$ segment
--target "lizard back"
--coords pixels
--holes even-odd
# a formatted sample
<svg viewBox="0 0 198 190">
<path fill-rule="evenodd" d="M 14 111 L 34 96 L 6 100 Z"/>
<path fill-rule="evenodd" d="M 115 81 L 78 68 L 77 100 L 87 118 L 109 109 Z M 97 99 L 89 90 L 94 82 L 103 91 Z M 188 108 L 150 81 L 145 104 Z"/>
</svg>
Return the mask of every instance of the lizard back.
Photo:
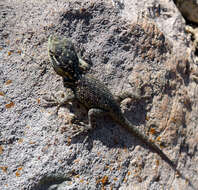
<svg viewBox="0 0 198 190">
<path fill-rule="evenodd" d="M 76 87 L 74 88 L 74 92 L 78 100 L 89 109 L 93 108 L 97 108 L 101 109 L 110 113 L 114 113 L 114 115 L 119 115 L 122 113 L 121 112 L 120 108 L 111 92 L 110 91 L 103 83 L 96 79 L 91 77 L 90 75 L 83 75 L 81 79 L 76 82 Z"/>
</svg>

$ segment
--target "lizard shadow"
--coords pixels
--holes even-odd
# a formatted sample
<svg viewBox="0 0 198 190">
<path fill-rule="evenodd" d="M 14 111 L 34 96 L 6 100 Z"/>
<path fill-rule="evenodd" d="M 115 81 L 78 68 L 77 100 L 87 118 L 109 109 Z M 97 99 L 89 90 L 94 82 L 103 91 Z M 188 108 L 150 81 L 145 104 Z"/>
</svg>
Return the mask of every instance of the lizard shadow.
<svg viewBox="0 0 198 190">
<path fill-rule="evenodd" d="M 147 147 L 139 141 L 138 138 L 129 133 L 113 120 L 109 115 L 105 115 L 105 116 L 98 118 L 96 118 L 96 128 L 93 129 L 86 134 L 79 135 L 75 137 L 72 138 L 71 143 L 74 144 L 81 142 L 84 142 L 85 138 L 87 138 L 87 147 L 90 151 L 92 149 L 94 140 L 98 140 L 100 141 L 106 146 L 110 148 L 129 148 L 138 145 L 142 145 L 140 146 Z M 148 100 L 144 100 L 131 102 L 127 102 L 124 107 L 127 109 L 123 111 L 124 116 L 134 125 L 135 129 L 136 128 L 141 125 L 144 125 L 146 120 L 146 116 L 147 110 L 146 111 L 147 104 L 151 103 L 151 99 Z M 81 118 L 83 117 L 81 116 L 80 115 L 78 110 L 76 110 L 73 106 L 72 110 L 73 108 L 74 113 L 78 113 L 77 115 Z M 80 111 L 81 107 L 81 106 L 77 107 Z M 88 120 L 86 115 L 86 119 L 83 122 Z M 148 129 L 145 130 L 148 131 Z"/>
<path fill-rule="evenodd" d="M 150 149 L 148 145 L 146 145 L 140 140 L 136 136 L 129 133 L 120 126 L 112 119 L 108 116 L 104 116 L 104 117 L 97 119 L 97 128 L 94 129 L 85 135 L 81 135 L 73 138 L 72 137 L 71 144 L 84 143 L 85 147 L 88 151 L 91 151 L 93 147 L 93 143 L 95 139 L 96 140 L 100 141 L 106 146 L 111 149 L 117 148 L 126 149 L 130 148 L 130 150 L 132 146 L 133 150 L 137 145 L 139 145 L 143 148 L 148 150 L 154 153 L 156 153 L 157 152 L 151 149 Z M 123 113 L 125 117 L 127 117 L 134 126 L 136 128 L 138 128 L 138 125 L 143 124 L 145 123 L 146 117 L 146 110 L 145 108 L 147 103 L 141 101 L 142 105 L 142 106 L 138 104 L 138 102 L 134 103 L 136 109 L 137 107 L 141 108 L 134 111 L 129 109 L 129 111 Z M 178 175 L 183 179 L 188 182 L 189 186 L 193 188 L 194 189 L 196 189 L 190 180 L 178 170 L 174 168 L 175 172 L 179 172 Z M 144 131 L 139 129 L 140 132 L 145 134 L 145 132 Z M 164 160 L 167 164 L 171 164 L 170 163 Z M 133 103 L 132 105 L 129 107 L 133 107 Z M 148 131 L 148 129 L 145 130 Z"/>
</svg>

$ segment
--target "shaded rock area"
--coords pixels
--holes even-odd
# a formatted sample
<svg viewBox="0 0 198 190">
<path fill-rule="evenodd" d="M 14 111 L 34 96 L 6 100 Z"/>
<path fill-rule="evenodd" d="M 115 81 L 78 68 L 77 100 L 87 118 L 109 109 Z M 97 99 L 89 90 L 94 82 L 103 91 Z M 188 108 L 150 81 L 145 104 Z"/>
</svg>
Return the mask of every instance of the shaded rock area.
<svg viewBox="0 0 198 190">
<path fill-rule="evenodd" d="M 175 3 L 183 16 L 190 21 L 198 24 L 198 1 L 196 0 L 174 0 Z"/>
<path fill-rule="evenodd" d="M 11 190 L 29 190 L 120 189 L 194 189 L 198 186 L 198 153 L 197 149 L 198 137 L 198 105 L 198 91 L 197 87 L 198 79 L 197 54 L 190 36 L 185 29 L 185 21 L 172 1 L 165 0 L 121 1 L 115 0 L 87 1 L 73 0 L 67 1 L 43 0 L 39 1 L 12 0 L 8 1 L 0 1 L 0 189 Z M 108 117 L 98 118 L 96 127 L 89 135 L 87 139 L 84 134 L 71 139 L 69 134 L 80 126 L 82 122 L 87 123 L 87 110 L 76 102 L 61 108 L 58 114 L 54 114 L 56 108 L 42 108 L 43 96 L 63 89 L 61 78 L 57 76 L 50 66 L 47 51 L 47 40 L 50 34 L 59 34 L 72 39 L 80 56 L 92 66 L 87 72 L 104 82 L 115 95 L 125 91 L 138 91 L 140 95 L 146 95 L 150 98 L 145 100 L 133 101 L 128 98 L 122 102 L 121 107 L 125 116 L 143 133 L 147 135 L 174 161 L 185 178 L 178 176 L 157 154 L 152 152 L 134 136 L 125 131 Z M 77 118 L 80 122 L 76 123 L 72 122 Z"/>
</svg>

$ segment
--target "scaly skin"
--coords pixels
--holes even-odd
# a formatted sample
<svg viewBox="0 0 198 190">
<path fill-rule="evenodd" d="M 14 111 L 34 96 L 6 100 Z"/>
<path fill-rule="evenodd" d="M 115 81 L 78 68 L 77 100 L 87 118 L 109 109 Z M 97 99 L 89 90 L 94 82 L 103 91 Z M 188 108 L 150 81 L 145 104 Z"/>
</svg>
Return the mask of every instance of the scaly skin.
<svg viewBox="0 0 198 190">
<path fill-rule="evenodd" d="M 123 114 L 116 100 L 112 94 L 104 84 L 98 80 L 92 77 L 87 74 L 82 74 L 82 69 L 81 64 L 77 55 L 74 47 L 69 40 L 51 36 L 48 42 L 48 51 L 51 62 L 53 67 L 57 74 L 63 77 L 64 87 L 71 89 L 73 93 L 67 94 L 69 93 L 64 92 L 64 98 L 62 95 L 62 100 L 55 104 L 60 106 L 65 104 L 71 101 L 76 100 L 83 104 L 88 110 L 88 114 L 89 124 L 85 130 L 86 131 L 92 128 L 93 124 L 93 119 L 97 116 L 105 113 L 109 115 L 118 123 L 132 134 L 138 138 L 152 150 L 160 155 L 162 159 L 166 161 L 175 171 L 179 172 L 176 168 L 176 166 L 158 147 L 146 136 L 140 133 L 128 120 Z"/>
</svg>

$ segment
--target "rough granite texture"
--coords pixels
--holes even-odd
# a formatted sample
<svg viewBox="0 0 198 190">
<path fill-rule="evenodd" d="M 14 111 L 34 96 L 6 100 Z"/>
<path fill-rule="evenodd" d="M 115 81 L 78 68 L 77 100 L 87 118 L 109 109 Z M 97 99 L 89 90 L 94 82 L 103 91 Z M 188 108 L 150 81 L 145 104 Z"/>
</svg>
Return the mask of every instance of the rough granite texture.
<svg viewBox="0 0 198 190">
<path fill-rule="evenodd" d="M 185 22 L 172 1 L 167 0 L 119 1 L 88 1 L 20 0 L 10 0 L 8 1 L 0 1 L 0 189 L 11 190 L 30 190 L 117 189 L 185 189 L 196 189 L 198 185 L 198 153 L 197 149 L 198 139 L 198 88 L 198 72 L 196 55 L 189 35 L 185 31 Z M 97 128 L 89 134 L 89 140 L 84 142 L 85 136 L 71 139 L 67 132 L 76 128 L 72 121 L 75 114 L 81 122 L 87 122 L 86 111 L 81 105 L 75 104 L 61 108 L 58 115 L 54 115 L 55 108 L 43 108 L 41 104 L 43 95 L 63 89 L 61 78 L 54 73 L 49 64 L 47 53 L 47 40 L 50 34 L 54 33 L 63 35 L 71 38 L 83 59 L 92 65 L 88 72 L 105 83 L 113 93 L 118 94 L 123 91 L 138 89 L 144 94 L 152 96 L 148 101 L 136 102 L 127 99 L 122 102 L 122 109 L 125 115 L 141 132 L 146 134 L 156 142 L 160 143 L 163 150 L 173 161 L 177 162 L 178 167 L 188 180 L 178 177 L 172 169 L 156 154 L 152 152 L 135 137 L 128 133 L 107 117 L 97 119 Z"/>
</svg>

